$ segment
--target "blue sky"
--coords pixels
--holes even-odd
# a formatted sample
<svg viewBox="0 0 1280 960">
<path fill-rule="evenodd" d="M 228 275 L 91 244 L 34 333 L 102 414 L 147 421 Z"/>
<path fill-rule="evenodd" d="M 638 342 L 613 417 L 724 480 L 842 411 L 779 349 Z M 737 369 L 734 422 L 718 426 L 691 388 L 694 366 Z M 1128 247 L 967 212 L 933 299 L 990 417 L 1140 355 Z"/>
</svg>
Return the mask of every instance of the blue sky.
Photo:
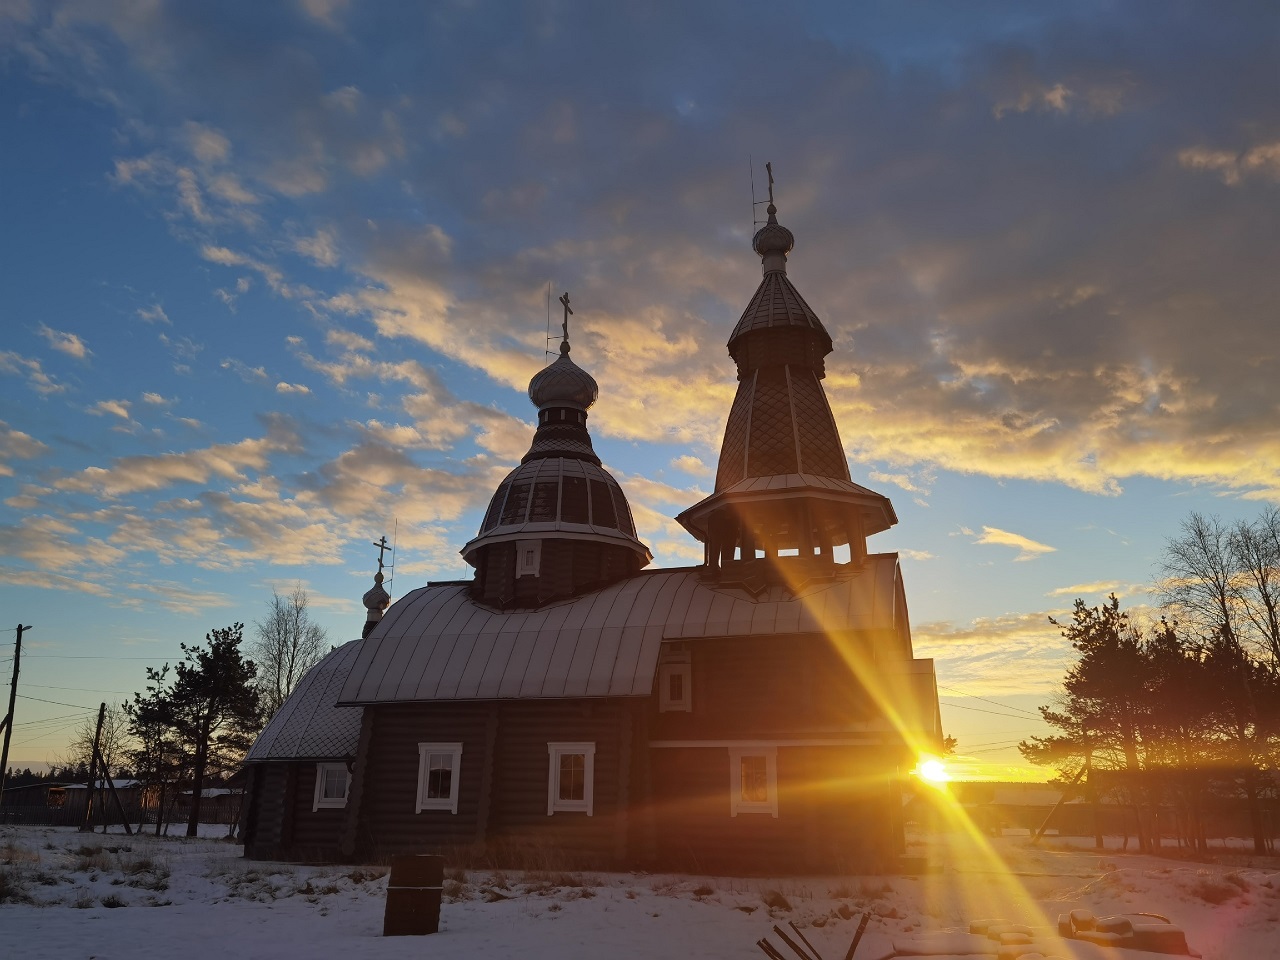
<svg viewBox="0 0 1280 960">
<path fill-rule="evenodd" d="M 975 761 L 1011 762 L 1070 658 L 1048 617 L 1116 590 L 1130 606 L 1145 606 L 1162 545 L 1191 510 L 1248 518 L 1280 496 L 1280 446 L 1274 381 L 1280 179 L 1280 11 L 1256 3 L 1010 4 L 514 3 L 358 4 L 329 0 L 272 3 L 0 2 L 0 318 L 0 610 L 35 628 L 26 639 L 13 758 L 35 763 L 58 755 L 71 723 L 143 686 L 143 672 L 220 625 L 261 618 L 272 589 L 303 583 L 334 642 L 358 635 L 378 535 L 397 533 L 396 596 L 427 580 L 464 576 L 459 554 L 494 486 L 526 449 L 534 417 L 523 388 L 544 360 L 547 285 L 575 302 L 574 356 L 602 385 L 590 424 L 600 455 L 623 484 L 658 565 L 693 563 L 701 553 L 671 518 L 707 492 L 735 380 L 723 343 L 756 285 L 750 170 L 763 197 L 763 162 L 774 162 L 780 218 L 798 237 L 789 273 L 834 336 L 826 383 L 856 480 L 892 497 L 902 522 L 870 545 L 902 554 L 918 654 L 937 657 L 946 726 Z"/>
</svg>

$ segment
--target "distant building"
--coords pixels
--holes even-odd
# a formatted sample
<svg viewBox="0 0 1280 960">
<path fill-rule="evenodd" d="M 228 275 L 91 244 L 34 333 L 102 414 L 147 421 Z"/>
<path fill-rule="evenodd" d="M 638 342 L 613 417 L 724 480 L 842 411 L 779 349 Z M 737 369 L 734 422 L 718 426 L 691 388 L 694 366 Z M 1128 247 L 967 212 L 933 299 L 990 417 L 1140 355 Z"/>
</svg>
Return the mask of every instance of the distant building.
<svg viewBox="0 0 1280 960">
<path fill-rule="evenodd" d="M 902 846 L 900 785 L 921 747 L 938 748 L 941 734 L 932 660 L 914 659 L 898 557 L 867 552 L 867 538 L 897 523 L 890 500 L 853 482 L 821 380 L 832 339 L 785 272 L 794 236 L 779 224 L 771 201 L 768 222 L 753 239 L 765 276 L 727 342 L 740 382 L 728 419 L 713 493 L 676 518 L 706 549 L 699 567 L 645 570 L 652 556 L 636 535 L 626 495 L 595 454 L 586 424 L 598 384 L 570 358 L 567 302 L 562 354 L 529 383 L 539 422 L 529 452 L 496 490 L 477 536 L 461 549 L 475 578 L 418 587 L 389 608 L 380 573 L 365 602 L 371 614 L 364 638 L 340 647 L 309 673 L 250 750 L 244 837 L 247 858 L 369 859 L 407 851 L 483 850 L 496 860 L 544 850 L 564 862 L 735 870 L 877 869 L 889 866 Z"/>
</svg>

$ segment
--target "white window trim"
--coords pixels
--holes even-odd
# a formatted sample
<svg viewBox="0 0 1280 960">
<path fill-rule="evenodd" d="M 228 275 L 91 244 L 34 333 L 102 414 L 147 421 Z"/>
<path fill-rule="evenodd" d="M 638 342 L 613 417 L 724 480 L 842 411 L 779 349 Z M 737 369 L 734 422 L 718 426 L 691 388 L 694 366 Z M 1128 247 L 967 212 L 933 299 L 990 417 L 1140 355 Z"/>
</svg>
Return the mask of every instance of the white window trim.
<svg viewBox="0 0 1280 960">
<path fill-rule="evenodd" d="M 768 814 L 775 818 L 779 818 L 777 779 L 777 746 L 761 744 L 757 745 L 729 747 L 730 773 L 729 795 L 731 816 L 736 818 L 740 813 L 753 814 Z M 741 767 L 741 759 L 747 756 L 763 756 L 766 761 L 767 789 L 767 801 L 762 803 L 742 800 Z"/>
<path fill-rule="evenodd" d="M 547 805 L 547 816 L 560 812 L 584 812 L 588 817 L 593 816 L 594 808 L 593 800 L 594 760 L 596 746 L 594 742 L 548 742 L 549 762 Z M 560 788 L 559 777 L 561 756 L 574 754 L 584 754 L 584 800 L 562 800 L 559 796 Z"/>
<path fill-rule="evenodd" d="M 517 578 L 525 576 L 539 576 L 540 568 L 541 540 L 517 540 L 516 545 L 517 557 L 516 574 Z M 529 551 L 533 551 L 531 558 L 526 558 Z"/>
<path fill-rule="evenodd" d="M 419 760 L 418 785 L 415 809 L 415 813 L 431 810 L 444 810 L 456 815 L 461 777 L 461 758 L 464 745 L 460 742 L 441 743 L 419 742 Z M 431 754 L 448 754 L 452 756 L 452 765 L 450 783 L 450 796 L 446 798 L 427 798 L 429 773 L 428 764 Z"/>
<path fill-rule="evenodd" d="M 692 712 L 691 663 L 666 663 L 659 666 L 659 712 Z M 683 697 L 677 701 L 670 697 L 670 678 L 674 675 L 681 675 L 683 679 L 682 684 Z"/>
<path fill-rule="evenodd" d="M 326 808 L 345 808 L 349 794 L 351 778 L 350 771 L 345 763 L 337 762 L 333 763 L 316 763 L 316 777 L 313 800 L 313 812 Z M 341 798 L 324 798 L 323 792 L 327 771 L 337 769 L 344 773 L 346 780 L 346 787 Z"/>
</svg>

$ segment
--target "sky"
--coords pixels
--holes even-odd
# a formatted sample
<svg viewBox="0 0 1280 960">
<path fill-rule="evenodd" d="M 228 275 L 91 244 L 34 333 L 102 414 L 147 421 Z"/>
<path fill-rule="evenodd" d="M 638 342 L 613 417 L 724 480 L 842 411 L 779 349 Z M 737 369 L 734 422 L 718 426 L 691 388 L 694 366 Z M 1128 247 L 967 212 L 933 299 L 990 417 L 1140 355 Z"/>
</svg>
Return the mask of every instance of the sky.
<svg viewBox="0 0 1280 960">
<path fill-rule="evenodd" d="M 1280 8 L 1264 3 L 635 2 L 217 3 L 152 0 L 0 0 L 0 619 L 34 626 L 25 636 L 11 764 L 51 762 L 100 700 L 119 703 L 213 628 L 263 618 L 273 589 L 305 588 L 333 643 L 358 636 L 380 535 L 396 541 L 393 594 L 469 573 L 459 554 L 497 483 L 527 449 L 535 418 L 524 389 L 547 357 L 548 293 L 572 295 L 574 359 L 601 384 L 589 423 L 598 453 L 623 486 L 657 567 L 698 563 L 702 550 L 671 518 L 709 493 L 735 378 L 724 343 L 761 276 L 750 242 L 771 161 L 780 221 L 797 236 L 788 273 L 834 338 L 825 383 L 855 480 L 892 498 L 901 522 L 868 546 L 901 554 L 917 656 L 935 657 L 946 731 L 959 739 L 960 774 L 1022 776 L 1015 741 L 1044 730 L 1034 711 L 1057 691 L 1072 654 L 1050 619 L 1115 592 L 1137 615 L 1150 615 L 1161 549 L 1191 511 L 1248 519 L 1280 499 L 1280 430 L 1274 372 L 1280 269 Z M 13 628 L 0 635 L 0 674 L 11 670 Z"/>
</svg>

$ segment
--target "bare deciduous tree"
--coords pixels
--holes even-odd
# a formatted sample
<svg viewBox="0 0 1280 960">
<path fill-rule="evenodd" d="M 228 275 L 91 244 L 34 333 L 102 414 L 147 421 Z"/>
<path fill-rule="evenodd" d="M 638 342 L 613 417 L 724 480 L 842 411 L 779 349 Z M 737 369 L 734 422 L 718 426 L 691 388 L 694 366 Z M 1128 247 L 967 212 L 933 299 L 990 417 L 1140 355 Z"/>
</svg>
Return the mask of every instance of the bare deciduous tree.
<svg viewBox="0 0 1280 960">
<path fill-rule="evenodd" d="M 249 649 L 249 654 L 258 667 L 257 684 L 267 716 L 274 714 L 293 690 L 303 675 L 325 655 L 327 632 L 312 620 L 309 613 L 309 596 L 298 583 L 290 595 L 282 596 L 274 589 L 267 616 L 262 621 L 255 621 L 255 639 Z"/>
<path fill-rule="evenodd" d="M 1229 641 L 1235 642 L 1240 614 L 1235 605 L 1234 568 L 1231 546 L 1231 530 L 1217 517 L 1193 512 L 1183 521 L 1181 535 L 1167 541 L 1161 567 L 1163 579 L 1160 585 L 1163 605 L 1174 610 L 1182 622 L 1192 626 L 1207 636 L 1220 632 Z"/>
<path fill-rule="evenodd" d="M 107 771 L 100 775 L 109 778 L 117 776 L 128 762 L 131 739 L 128 716 L 122 708 L 108 705 L 105 712 L 99 745 L 99 753 Z M 97 712 L 93 711 L 73 732 L 68 742 L 65 755 L 58 758 L 56 766 L 79 768 L 89 768 L 97 724 Z"/>
<path fill-rule="evenodd" d="M 1231 531 L 1230 546 L 1237 573 L 1235 582 L 1237 599 L 1250 629 L 1251 639 L 1262 659 L 1269 661 L 1273 670 L 1280 669 L 1280 509 L 1270 505 L 1254 522 L 1241 521 Z"/>
</svg>

